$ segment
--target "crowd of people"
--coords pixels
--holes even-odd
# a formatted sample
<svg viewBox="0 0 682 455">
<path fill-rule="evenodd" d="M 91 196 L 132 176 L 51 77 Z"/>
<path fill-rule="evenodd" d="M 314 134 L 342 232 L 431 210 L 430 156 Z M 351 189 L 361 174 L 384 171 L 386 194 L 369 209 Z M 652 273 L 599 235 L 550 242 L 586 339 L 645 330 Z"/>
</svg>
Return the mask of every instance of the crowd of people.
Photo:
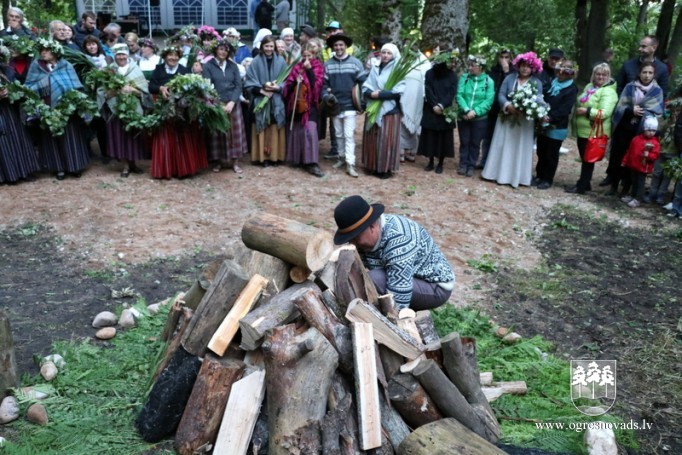
<svg viewBox="0 0 682 455">
<path fill-rule="evenodd" d="M 14 6 L 8 10 L 6 28 L 0 31 L 0 98 L 1 128 L 0 183 L 34 179 L 38 172 L 53 172 L 57 179 L 80 176 L 93 156 L 89 143 L 96 137 L 103 161 L 118 160 L 121 177 L 143 172 L 136 162 L 151 157 L 150 175 L 155 178 L 187 178 L 207 168 L 219 173 L 224 166 L 236 173 L 244 173 L 243 160 L 265 167 L 288 163 L 321 178 L 325 175 L 320 166 L 320 142 L 329 132 L 331 148 L 324 158 L 336 161 L 332 166 L 357 179 L 359 170 L 383 179 L 393 177 L 404 161 L 414 161 L 417 154 L 429 159 L 424 171 L 443 173 L 445 158 L 455 158 L 454 129 L 459 135 L 458 175 L 472 178 L 479 169 L 483 179 L 514 187 L 531 185 L 542 191 L 554 186 L 562 143 L 572 129 L 582 161 L 579 180 L 565 191 L 580 194 L 591 191 L 594 160 L 585 158 L 598 124 L 611 139 L 606 178 L 600 184 L 633 208 L 645 203 L 667 204 L 670 182 L 662 163 L 681 154 L 676 109 L 666 109 L 670 69 L 656 58 L 657 38 L 648 35 L 640 41 L 639 57 L 626 61 L 614 79 L 608 62 L 595 64 L 589 84 L 580 91 L 574 80 L 578 70 L 560 49 L 550 49 L 544 62 L 532 51 L 514 56 L 507 48 L 498 52 L 491 68 L 479 54 L 463 59 L 444 42 L 437 44 L 433 57 L 427 59 L 412 43 L 393 43 L 381 38 L 373 39 L 368 56 L 360 55 L 338 21 L 329 22 L 324 37 L 308 24 L 301 26 L 299 36 L 288 25 L 287 0 L 274 5 L 262 0 L 252 13 L 258 25 L 251 50 L 243 41 L 233 26 L 220 33 L 210 26 L 188 27 L 174 35 L 160 52 L 155 42 L 132 33 L 121 36 L 121 27 L 113 22 L 99 31 L 94 13 L 86 11 L 74 26 L 52 20 L 47 36 L 36 36 L 24 24 L 24 13 Z M 200 120 L 188 123 L 166 122 L 149 133 L 131 129 L 119 106 L 145 116 L 161 100 L 172 98 L 172 79 L 189 74 L 200 75 L 212 85 L 230 130 L 206 130 Z M 72 110 L 60 134 L 47 134 L 40 120 L 23 114 L 10 95 L 17 80 L 51 107 L 71 100 L 69 92 L 86 90 L 86 76 L 78 62 L 84 56 L 93 68 L 109 70 L 125 79 L 123 86 L 97 91 L 99 113 L 91 117 Z M 356 154 L 356 119 L 366 112 L 359 158 Z M 677 182 L 671 214 L 680 217 L 682 190 Z M 647 174 L 654 174 L 648 193 L 645 187 Z M 271 32 L 273 14 L 279 34 Z M 537 163 L 533 170 L 533 149 L 537 149 Z"/>
</svg>

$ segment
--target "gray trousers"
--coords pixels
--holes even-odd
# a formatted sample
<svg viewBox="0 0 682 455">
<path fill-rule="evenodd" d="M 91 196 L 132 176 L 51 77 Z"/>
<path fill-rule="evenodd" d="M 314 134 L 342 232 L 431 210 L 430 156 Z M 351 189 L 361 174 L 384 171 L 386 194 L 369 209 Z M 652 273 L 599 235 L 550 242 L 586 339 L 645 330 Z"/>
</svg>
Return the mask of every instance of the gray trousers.
<svg viewBox="0 0 682 455">
<path fill-rule="evenodd" d="M 447 302 L 452 292 L 444 289 L 436 283 L 427 282 L 418 278 L 413 278 L 413 289 L 412 298 L 410 302 L 410 308 L 415 311 L 430 309 L 438 307 Z M 385 269 L 379 268 L 369 270 L 369 275 L 374 283 L 379 295 L 384 295 L 387 291 L 387 278 Z"/>
</svg>

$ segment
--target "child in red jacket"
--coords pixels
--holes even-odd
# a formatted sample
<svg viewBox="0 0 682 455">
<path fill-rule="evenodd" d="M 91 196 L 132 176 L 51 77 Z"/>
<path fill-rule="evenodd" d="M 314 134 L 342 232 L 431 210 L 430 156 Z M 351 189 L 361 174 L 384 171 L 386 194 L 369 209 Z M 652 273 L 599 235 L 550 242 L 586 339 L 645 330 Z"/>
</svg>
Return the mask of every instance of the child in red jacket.
<svg viewBox="0 0 682 455">
<path fill-rule="evenodd" d="M 660 153 L 660 145 L 658 140 L 655 136 L 658 126 L 658 120 L 654 117 L 648 117 L 644 119 L 643 132 L 633 138 L 622 162 L 623 166 L 629 169 L 630 175 L 631 190 L 629 195 L 624 196 L 621 200 L 626 203 L 629 207 L 634 208 L 639 207 L 644 194 L 645 184 L 647 174 L 651 174 L 653 170 L 654 164 Z"/>
</svg>

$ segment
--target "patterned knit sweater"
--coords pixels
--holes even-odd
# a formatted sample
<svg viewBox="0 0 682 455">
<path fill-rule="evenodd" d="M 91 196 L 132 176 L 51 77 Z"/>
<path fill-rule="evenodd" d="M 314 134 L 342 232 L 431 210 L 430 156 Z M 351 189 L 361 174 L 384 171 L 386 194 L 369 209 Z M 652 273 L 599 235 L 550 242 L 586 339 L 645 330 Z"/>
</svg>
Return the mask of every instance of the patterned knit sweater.
<svg viewBox="0 0 682 455">
<path fill-rule="evenodd" d="M 376 248 L 372 251 L 360 254 L 363 262 L 368 269 L 382 268 L 386 270 L 387 280 L 387 290 L 393 294 L 395 303 L 400 309 L 409 307 L 412 296 L 413 277 L 434 283 L 452 283 L 455 279 L 451 266 L 431 237 L 422 226 L 404 216 L 383 214 L 381 218 L 381 237 Z"/>
</svg>

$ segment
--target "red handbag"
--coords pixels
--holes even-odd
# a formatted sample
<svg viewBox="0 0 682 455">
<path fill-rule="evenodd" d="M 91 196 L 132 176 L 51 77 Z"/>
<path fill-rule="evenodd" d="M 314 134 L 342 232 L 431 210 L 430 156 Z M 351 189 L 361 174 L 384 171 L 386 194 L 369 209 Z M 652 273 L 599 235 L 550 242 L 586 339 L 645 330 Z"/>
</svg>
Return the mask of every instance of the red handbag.
<svg viewBox="0 0 682 455">
<path fill-rule="evenodd" d="M 602 113 L 600 110 L 592 126 L 590 134 L 587 140 L 587 144 L 583 158 L 583 161 L 587 163 L 594 163 L 600 161 L 605 157 L 607 145 L 609 138 L 608 136 L 604 134 L 603 127 L 603 120 Z"/>
</svg>

